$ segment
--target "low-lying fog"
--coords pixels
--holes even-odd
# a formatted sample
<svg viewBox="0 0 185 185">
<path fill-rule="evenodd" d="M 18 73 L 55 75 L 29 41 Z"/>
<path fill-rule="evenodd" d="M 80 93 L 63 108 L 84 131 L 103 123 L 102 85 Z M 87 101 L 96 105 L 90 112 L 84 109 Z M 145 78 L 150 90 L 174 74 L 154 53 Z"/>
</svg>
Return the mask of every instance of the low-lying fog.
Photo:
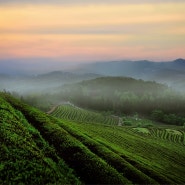
<svg viewBox="0 0 185 185">
<path fill-rule="evenodd" d="M 179 91 L 185 91 L 185 59 L 176 59 L 178 60 L 167 62 L 162 62 L 140 61 L 124 61 L 104 62 L 90 63 L 86 64 L 70 65 L 66 63 L 61 66 L 57 66 L 58 63 L 53 63 L 54 67 L 48 66 L 38 66 L 39 70 L 36 70 L 36 64 L 33 66 L 24 66 L 20 67 L 20 71 L 16 70 L 19 66 L 10 67 L 11 62 L 6 65 L 0 67 L 0 89 L 1 91 L 5 90 L 10 92 L 14 91 L 20 94 L 31 94 L 39 92 L 40 93 L 55 93 L 61 86 L 65 84 L 78 82 L 84 80 L 93 79 L 102 76 L 124 76 L 131 77 L 136 79 L 140 79 L 152 81 L 156 81 L 167 85 Z M 44 73 L 40 71 L 40 74 L 34 75 L 40 70 L 44 71 L 44 70 L 48 71 L 50 67 L 51 71 L 48 73 Z M 53 71 L 51 70 L 58 67 L 59 71 Z M 35 73 L 33 72 L 35 68 Z M 67 67 L 65 71 L 65 67 Z"/>
<path fill-rule="evenodd" d="M 1 75 L 0 78 L 0 90 L 3 91 L 16 92 L 22 95 L 26 94 L 39 93 L 43 92 L 44 93 L 55 93 L 57 89 L 61 87 L 62 85 L 72 83 L 79 82 L 79 81 L 91 79 L 99 77 L 101 75 L 91 74 L 79 74 L 67 72 L 55 71 L 53 72 L 40 75 L 28 75 L 30 76 L 22 75 L 17 76 Z"/>
</svg>

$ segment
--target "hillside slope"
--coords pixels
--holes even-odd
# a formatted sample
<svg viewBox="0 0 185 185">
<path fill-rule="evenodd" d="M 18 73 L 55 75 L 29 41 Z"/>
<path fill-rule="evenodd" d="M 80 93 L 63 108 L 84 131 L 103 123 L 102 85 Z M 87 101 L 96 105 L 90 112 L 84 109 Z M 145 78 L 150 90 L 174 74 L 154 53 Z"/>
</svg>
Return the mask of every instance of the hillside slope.
<svg viewBox="0 0 185 185">
<path fill-rule="evenodd" d="M 95 154 L 79 141 L 68 133 L 67 131 L 58 125 L 57 120 L 52 118 L 36 109 L 20 102 L 10 96 L 6 94 L 1 94 L 14 108 L 13 109 L 18 110 L 22 112 L 29 123 L 31 123 L 34 128 L 38 129 L 41 134 L 45 140 L 47 140 L 49 144 L 55 148 L 58 156 L 62 161 L 64 160 L 69 166 L 63 173 L 56 169 L 55 169 L 59 174 L 59 175 L 65 177 L 58 180 L 52 177 L 52 169 L 51 167 L 46 178 L 46 174 L 38 177 L 40 178 L 36 184 L 46 183 L 45 181 L 53 183 L 66 184 L 64 183 L 79 184 L 81 180 L 81 182 L 88 184 L 130 184 L 130 182 L 115 169 L 112 167 L 104 160 Z M 7 177 L 9 173 L 9 169 L 13 171 L 12 178 L 17 178 L 16 173 L 21 173 L 22 171 L 21 167 L 18 165 L 17 169 L 11 169 L 8 165 L 6 170 L 2 166 L 2 179 Z M 76 176 L 75 178 L 73 174 L 67 174 L 69 167 L 73 169 Z M 10 133 L 7 139 L 11 138 L 11 135 L 14 135 L 14 130 L 10 129 Z M 24 176 L 17 180 L 17 183 L 24 182 Z M 10 177 L 7 180 L 8 184 L 15 181 L 11 181 Z M 36 183 L 26 178 L 32 185 Z M 41 168 L 46 166 L 42 166 L 38 169 L 45 171 L 45 170 Z M 26 173 L 31 173 L 30 170 L 25 170 Z M 13 146 L 17 148 L 16 144 L 13 142 Z M 10 125 L 12 125 L 12 119 L 10 119 Z M 24 141 L 22 137 L 19 142 Z M 62 166 L 59 162 L 59 167 L 63 168 Z M 35 168 L 35 177 L 37 173 L 38 174 Z M 10 156 L 15 153 L 10 152 Z M 18 162 L 20 162 L 20 157 L 18 157 Z M 79 181 L 76 177 L 81 177 Z M 5 121 L 5 125 L 9 121 Z M 12 159 L 8 155 L 8 159 Z M 24 154 L 24 147 L 22 152 Z M 25 163 L 29 163 L 26 160 Z M 14 137 L 17 139 L 18 136 Z M 17 157 L 15 156 L 14 161 Z M 0 154 L 2 155 L 4 151 Z M 58 165 L 58 161 L 56 161 L 56 162 Z M 1 139 L 4 140 L 4 137 Z M 35 163 L 37 164 L 37 160 Z M 71 172 L 71 170 L 68 171 Z"/>
<path fill-rule="evenodd" d="M 67 120 L 72 120 L 80 122 L 93 123 L 104 123 L 112 125 L 118 125 L 119 123 L 119 117 L 115 116 L 107 115 L 108 116 L 93 111 L 87 110 L 77 107 L 73 105 L 61 105 L 57 107 L 56 107 L 50 114 L 58 118 L 61 118 Z"/>
<path fill-rule="evenodd" d="M 83 122 L 79 121 L 79 118 L 73 118 L 74 108 L 70 109 L 68 108 L 67 110 L 59 111 L 57 117 L 61 117 L 61 127 L 65 128 L 68 132 L 78 139 L 93 151 L 106 160 L 120 172 L 124 174 L 130 180 L 134 183 L 147 183 L 148 177 L 155 180 L 160 183 L 171 183 L 170 179 L 174 179 L 175 183 L 181 184 L 185 180 L 183 174 L 185 169 L 181 161 L 184 160 L 185 132 L 183 127 L 171 126 L 154 126 L 150 127 L 140 126 L 122 127 L 114 125 L 109 125 L 109 123 L 103 122 L 97 124 L 88 123 L 88 117 L 82 115 L 82 112 L 76 116 L 83 117 Z M 68 119 L 74 121 L 68 121 L 62 118 L 63 112 L 68 115 Z M 77 108 L 75 112 L 80 112 Z"/>
<path fill-rule="evenodd" d="M 65 99 L 81 107 L 95 110 L 100 111 L 112 111 L 116 114 L 131 114 L 138 113 L 144 115 L 151 116 L 154 110 L 160 110 L 169 117 L 169 114 L 175 114 L 176 117 L 178 117 L 174 123 L 170 122 L 166 119 L 162 121 L 168 124 L 184 125 L 185 120 L 185 95 L 172 89 L 165 85 L 157 83 L 153 81 L 149 81 L 137 80 L 132 78 L 120 77 L 102 77 L 91 80 L 88 80 L 78 83 L 66 85 L 61 88 L 60 97 Z"/>
<path fill-rule="evenodd" d="M 44 184 L 78 184 L 82 183 L 89 184 L 181 184 L 185 183 L 185 178 L 183 175 L 185 168 L 183 164 L 185 157 L 184 143 L 180 142 L 171 142 L 145 134 L 138 134 L 132 129 L 125 127 L 121 127 L 102 124 L 77 123 L 76 121 L 59 120 L 21 102 L 13 98 L 7 94 L 0 94 L 1 98 L 0 115 L 1 119 L 0 128 L 1 133 L 0 137 L 1 143 L 1 163 L 0 174 L 1 184 L 15 183 Z"/>
<path fill-rule="evenodd" d="M 6 101 L 0 97 L 0 184 L 17 184 L 21 183 L 28 184 L 45 184 L 49 183 L 72 184 L 80 184 L 80 182 L 75 176 L 72 171 L 65 163 L 57 154 L 55 149 L 45 140 L 43 138 L 40 133 L 35 127 L 30 124 L 24 116 L 19 110 L 15 109 Z"/>
</svg>

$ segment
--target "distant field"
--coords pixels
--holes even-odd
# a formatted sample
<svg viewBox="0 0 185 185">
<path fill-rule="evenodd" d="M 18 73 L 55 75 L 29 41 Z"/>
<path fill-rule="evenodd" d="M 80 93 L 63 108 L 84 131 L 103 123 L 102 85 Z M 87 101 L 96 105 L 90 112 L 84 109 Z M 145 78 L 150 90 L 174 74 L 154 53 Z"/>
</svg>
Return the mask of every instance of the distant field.
<svg viewBox="0 0 185 185">
<path fill-rule="evenodd" d="M 175 126 L 169 125 L 171 126 L 165 125 L 155 125 L 155 123 L 150 120 L 143 118 L 135 118 L 135 116 L 131 117 L 132 116 L 122 118 L 121 125 L 119 123 L 120 118 L 115 116 L 105 116 L 99 113 L 83 109 L 70 105 L 59 105 L 51 114 L 51 115 L 64 120 L 69 120 L 81 123 L 91 123 L 102 124 L 120 126 L 125 126 L 131 129 L 132 132 L 142 135 L 146 135 L 155 137 L 165 140 L 169 140 L 167 141 L 172 142 L 183 144 L 185 144 L 185 133 L 182 126 Z"/>
<path fill-rule="evenodd" d="M 155 126 L 150 120 L 142 119 L 137 120 L 131 117 L 123 120 L 130 121 L 131 123 L 133 119 L 133 124 L 130 126 L 124 126 L 120 127 L 117 125 L 105 125 L 106 122 L 96 118 L 97 114 L 88 111 L 88 116 L 93 113 L 93 118 L 98 121 L 99 124 L 93 124 L 93 120 L 90 124 L 86 116 L 86 110 L 83 110 L 69 107 L 66 109 L 59 107 L 63 111 L 58 111 L 57 117 L 61 118 L 61 126 L 67 130 L 70 133 L 79 139 L 87 146 L 91 148 L 97 152 L 98 149 L 94 149 L 94 147 L 106 147 L 112 152 L 128 162 L 128 165 L 134 165 L 130 168 L 133 170 L 139 170 L 152 177 L 155 177 L 160 179 L 164 178 L 160 176 L 164 176 L 168 178 L 175 178 L 179 182 L 184 181 L 183 176 L 184 168 L 178 161 L 182 161 L 184 157 L 185 137 L 185 133 L 182 127 L 172 126 L 169 127 L 164 125 L 163 127 Z M 171 169 L 173 173 L 166 174 L 167 169 Z M 79 112 L 83 119 L 83 123 L 78 117 Z M 103 155 L 99 150 L 97 155 Z M 68 117 L 63 116 L 65 111 Z M 73 113 L 76 111 L 76 114 Z M 92 142 L 91 144 L 88 142 Z M 105 158 L 108 156 L 104 156 Z"/>
<path fill-rule="evenodd" d="M 81 122 L 92 123 L 99 123 L 111 125 L 118 125 L 119 121 L 119 118 L 117 117 L 111 116 L 107 116 L 103 115 L 100 113 L 95 112 L 83 109 L 70 105 L 61 105 L 59 106 L 50 114 L 58 118 L 61 118 L 69 120 L 73 120 Z"/>
</svg>

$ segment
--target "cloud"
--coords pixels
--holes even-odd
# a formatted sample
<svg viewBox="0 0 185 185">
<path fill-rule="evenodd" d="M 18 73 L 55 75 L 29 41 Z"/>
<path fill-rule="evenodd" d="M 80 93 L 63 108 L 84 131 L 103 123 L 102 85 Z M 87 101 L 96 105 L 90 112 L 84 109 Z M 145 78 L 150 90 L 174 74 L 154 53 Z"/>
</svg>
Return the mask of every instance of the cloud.
<svg viewBox="0 0 185 185">
<path fill-rule="evenodd" d="M 10 0 L 4 1 L 0 1 L 0 10 L 1 14 L 0 21 L 0 58 L 34 58 L 32 57 L 60 58 L 64 61 L 68 60 L 83 61 L 103 59 L 125 58 L 132 56 L 132 58 L 153 58 L 163 56 L 176 58 L 180 56 L 184 58 L 185 39 L 184 35 L 185 31 L 184 23 L 185 21 L 184 2 L 179 0 L 172 3 L 166 4 L 166 2 L 173 2 L 169 0 L 163 1 L 156 0 L 140 1 L 133 0 L 129 1 L 110 0 L 108 1 L 102 0 L 101 2 L 96 0 L 92 1 L 86 0 L 85 2 L 93 5 L 84 6 L 82 0 L 70 1 L 44 1 L 40 0 L 26 1 L 17 0 L 11 1 Z M 8 5 L 2 6 L 3 2 L 9 2 L 10 6 Z M 23 2 L 31 3 L 27 6 Z M 64 6 L 64 4 L 69 4 L 72 6 Z M 60 6 L 55 4 L 60 2 Z M 129 3 L 127 4 L 119 4 L 117 3 Z M 18 4 L 13 4 L 14 1 Z"/>
<path fill-rule="evenodd" d="M 81 4 L 79 5 L 86 4 L 114 4 L 119 3 L 124 4 L 124 3 L 128 4 L 132 4 L 132 3 L 136 4 L 151 3 L 173 3 L 184 2 L 184 0 L 175 0 L 177 1 L 171 0 L 164 0 L 166 1 L 158 0 L 124 0 L 101 0 L 103 1 L 97 0 L 92 0 L 94 1 L 89 0 L 83 1 L 85 0 L 67 0 L 69 1 L 63 0 L 52 0 L 54 1 L 46 0 L 31 0 L 33 1 L 27 0 L 0 0 L 0 4 L 57 4 L 72 5 L 76 5 Z"/>
<path fill-rule="evenodd" d="M 75 7 L 53 6 L 46 5 L 44 6 L 40 5 L 36 6 L 20 7 L 8 7 L 0 9 L 1 14 L 3 18 L 0 18 L 0 34 L 61 34 L 114 34 L 139 33 L 156 30 L 160 31 L 165 31 L 170 30 L 173 28 L 180 28 L 183 34 L 182 22 L 183 24 L 185 20 L 185 15 L 184 10 L 182 4 L 170 4 L 167 6 L 166 4 L 154 5 L 150 4 L 144 5 L 122 5 L 90 6 L 86 7 L 82 6 Z"/>
</svg>

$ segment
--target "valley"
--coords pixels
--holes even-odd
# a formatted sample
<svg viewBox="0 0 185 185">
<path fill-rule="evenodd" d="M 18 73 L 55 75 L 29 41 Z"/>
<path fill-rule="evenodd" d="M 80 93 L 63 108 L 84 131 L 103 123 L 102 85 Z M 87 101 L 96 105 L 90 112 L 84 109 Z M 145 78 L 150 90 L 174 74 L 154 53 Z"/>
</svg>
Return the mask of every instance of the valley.
<svg viewBox="0 0 185 185">
<path fill-rule="evenodd" d="M 0 141 L 0 185 L 185 185 L 185 10 L 185 0 L 151 0 L 147 1 L 131 0 L 71 0 L 67 1 L 61 0 L 46 1 L 42 0 L 0 0 Z"/>
<path fill-rule="evenodd" d="M 1 80 L 6 88 L 0 92 L 0 143 L 1 147 L 0 152 L 0 184 L 126 184 L 185 184 L 184 173 L 185 169 L 183 161 L 185 160 L 185 95 L 183 91 L 155 81 L 149 81 L 122 76 L 106 76 L 99 74 L 86 73 L 82 74 L 65 72 L 51 72 L 51 73 L 29 77 L 10 78 L 2 75 Z M 16 89 L 9 89 L 11 84 L 15 84 Z"/>
</svg>

